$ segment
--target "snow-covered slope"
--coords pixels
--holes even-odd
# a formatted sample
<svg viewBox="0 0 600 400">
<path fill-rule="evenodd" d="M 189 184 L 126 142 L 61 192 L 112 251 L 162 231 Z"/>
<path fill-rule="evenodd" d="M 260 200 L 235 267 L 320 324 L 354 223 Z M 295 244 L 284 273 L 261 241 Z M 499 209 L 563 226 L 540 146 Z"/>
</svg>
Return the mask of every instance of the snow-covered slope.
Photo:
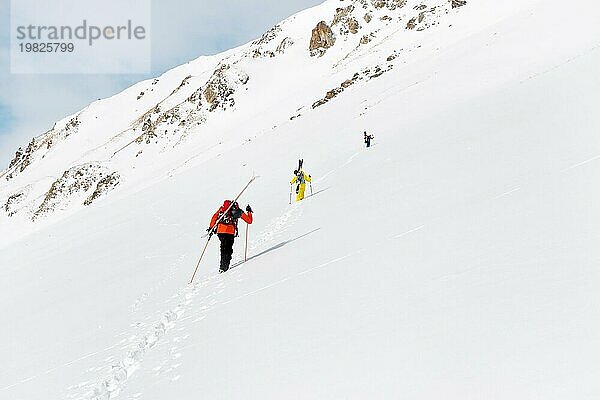
<svg viewBox="0 0 600 400">
<path fill-rule="evenodd" d="M 278 398 L 319 399 L 464 398 L 529 399 L 596 398 L 600 389 L 594 372 L 600 349 L 597 339 L 600 273 L 598 188 L 600 143 L 598 127 L 600 45 L 599 6 L 592 1 L 468 1 L 331 0 L 286 20 L 254 42 L 220 55 L 201 58 L 90 106 L 37 139 L 0 175 L 0 299 L 5 323 L 0 338 L 0 399 L 107 399 Z M 235 195 L 253 173 L 261 176 L 241 200 L 254 206 L 256 222 L 249 229 L 249 262 L 217 276 L 218 244 L 212 242 L 194 285 L 187 285 L 203 244 L 201 237 L 213 212 L 225 197 Z M 288 181 L 299 157 L 313 177 L 314 194 L 301 203 L 288 204 Z M 366 151 L 361 143 L 364 129 L 376 135 L 375 146 Z M 241 237 L 234 248 L 237 261 L 244 250 Z"/>
</svg>

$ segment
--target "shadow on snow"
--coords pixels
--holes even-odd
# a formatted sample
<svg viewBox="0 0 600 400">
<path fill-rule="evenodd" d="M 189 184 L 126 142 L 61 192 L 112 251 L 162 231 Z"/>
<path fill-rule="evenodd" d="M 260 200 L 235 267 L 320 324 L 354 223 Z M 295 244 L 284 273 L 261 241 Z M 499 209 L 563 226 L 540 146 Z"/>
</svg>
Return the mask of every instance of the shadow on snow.
<svg viewBox="0 0 600 400">
<path fill-rule="evenodd" d="M 320 228 L 316 228 L 311 231 L 304 234 L 293 239 L 287 240 L 276 245 L 257 254 L 248 258 L 246 262 L 248 262 L 254 259 L 262 256 L 268 253 L 281 248 L 288 244 L 303 238 L 307 236 L 320 230 Z M 230 267 L 230 270 L 239 266 L 245 263 L 244 261 L 239 261 Z"/>
</svg>

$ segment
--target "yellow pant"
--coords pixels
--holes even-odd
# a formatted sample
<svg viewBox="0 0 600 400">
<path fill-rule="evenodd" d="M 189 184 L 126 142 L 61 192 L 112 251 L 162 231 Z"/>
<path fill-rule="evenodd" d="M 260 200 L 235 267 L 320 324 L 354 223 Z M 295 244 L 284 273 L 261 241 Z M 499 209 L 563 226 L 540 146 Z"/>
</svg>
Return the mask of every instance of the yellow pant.
<svg viewBox="0 0 600 400">
<path fill-rule="evenodd" d="M 305 193 L 306 185 L 304 182 L 302 185 L 301 183 L 297 189 L 297 192 L 296 201 L 300 201 L 304 199 Z"/>
</svg>

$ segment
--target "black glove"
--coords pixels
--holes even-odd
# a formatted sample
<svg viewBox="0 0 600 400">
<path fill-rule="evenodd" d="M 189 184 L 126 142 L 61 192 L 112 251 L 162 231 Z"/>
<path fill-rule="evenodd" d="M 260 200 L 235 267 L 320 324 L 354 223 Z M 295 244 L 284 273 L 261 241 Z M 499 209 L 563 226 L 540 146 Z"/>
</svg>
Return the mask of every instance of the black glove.
<svg viewBox="0 0 600 400">
<path fill-rule="evenodd" d="M 215 227 L 210 228 L 210 226 L 206 231 L 208 232 L 209 236 L 212 236 L 215 232 Z"/>
<path fill-rule="evenodd" d="M 250 205 L 247 205 L 246 210 L 248 213 L 252 213 L 253 211 Z"/>
</svg>

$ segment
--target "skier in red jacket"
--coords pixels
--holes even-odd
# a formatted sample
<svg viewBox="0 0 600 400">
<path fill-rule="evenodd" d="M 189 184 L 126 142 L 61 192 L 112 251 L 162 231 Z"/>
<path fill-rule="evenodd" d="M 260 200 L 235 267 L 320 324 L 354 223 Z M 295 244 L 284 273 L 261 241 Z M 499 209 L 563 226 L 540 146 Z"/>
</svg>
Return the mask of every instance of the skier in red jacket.
<svg viewBox="0 0 600 400">
<path fill-rule="evenodd" d="M 238 233 L 237 223 L 240 218 L 248 224 L 252 224 L 253 220 L 252 209 L 249 204 L 244 212 L 240 209 L 238 203 L 226 199 L 223 204 L 213 216 L 208 231 L 212 234 L 216 233 L 220 241 L 220 268 L 219 272 L 222 273 L 228 270 L 232 258 L 234 241 Z"/>
</svg>

